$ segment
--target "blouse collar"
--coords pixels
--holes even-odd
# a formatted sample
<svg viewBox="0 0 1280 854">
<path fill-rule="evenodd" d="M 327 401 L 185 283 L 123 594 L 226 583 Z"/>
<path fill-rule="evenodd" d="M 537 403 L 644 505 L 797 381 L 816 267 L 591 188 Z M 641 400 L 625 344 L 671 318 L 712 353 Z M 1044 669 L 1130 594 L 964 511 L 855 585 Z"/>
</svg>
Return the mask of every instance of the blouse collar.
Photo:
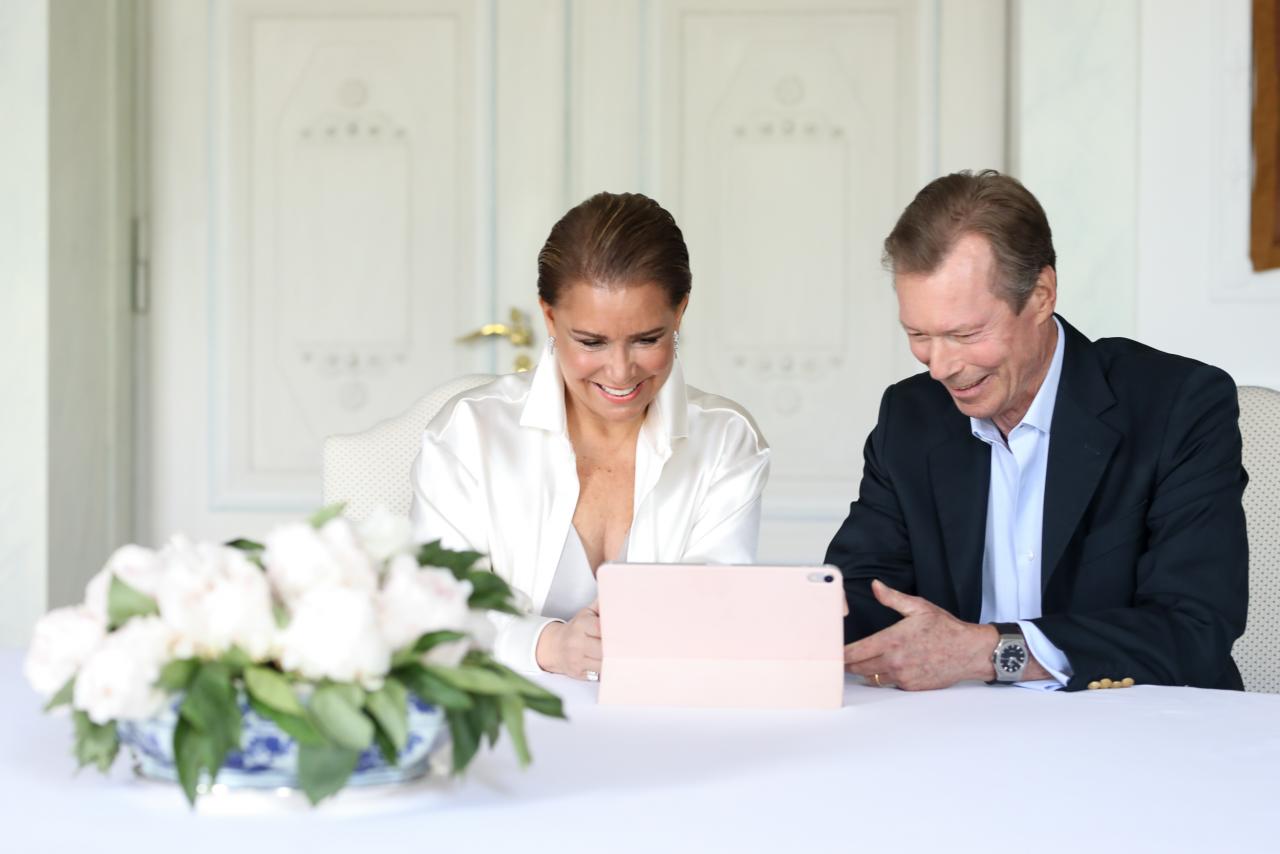
<svg viewBox="0 0 1280 854">
<path fill-rule="evenodd" d="M 673 440 L 688 437 L 688 398 L 681 362 L 677 357 L 674 362 L 670 374 L 647 411 L 640 435 L 653 450 L 665 455 L 670 452 Z M 520 426 L 541 429 L 568 438 L 564 382 L 557 358 L 552 353 L 545 353 L 535 369 L 520 419 Z"/>
</svg>

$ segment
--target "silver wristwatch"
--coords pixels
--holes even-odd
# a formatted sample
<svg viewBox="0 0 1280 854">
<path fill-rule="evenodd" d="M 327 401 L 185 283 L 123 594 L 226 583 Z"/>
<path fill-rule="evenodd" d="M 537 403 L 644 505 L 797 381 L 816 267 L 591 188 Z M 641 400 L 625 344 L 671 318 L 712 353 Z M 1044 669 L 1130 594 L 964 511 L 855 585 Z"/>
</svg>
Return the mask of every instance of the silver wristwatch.
<svg viewBox="0 0 1280 854">
<path fill-rule="evenodd" d="M 1019 681 L 1028 664 L 1029 655 L 1025 639 L 1021 629 L 1017 623 L 993 623 L 999 634 L 998 641 L 992 652 L 991 658 L 996 677 L 988 684 L 1005 684 Z"/>
</svg>

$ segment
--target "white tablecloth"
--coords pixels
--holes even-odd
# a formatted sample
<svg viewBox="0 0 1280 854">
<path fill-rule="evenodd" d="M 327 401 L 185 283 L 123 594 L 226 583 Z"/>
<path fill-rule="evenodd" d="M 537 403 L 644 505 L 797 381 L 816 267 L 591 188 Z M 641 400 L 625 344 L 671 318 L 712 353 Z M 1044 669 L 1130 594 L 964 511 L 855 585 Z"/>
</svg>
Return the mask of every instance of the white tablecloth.
<svg viewBox="0 0 1280 854">
<path fill-rule="evenodd" d="M 1067 695 L 979 685 L 915 694 L 849 684 L 841 711 L 785 712 L 600 707 L 594 703 L 595 686 L 551 676 L 545 683 L 565 698 L 570 723 L 529 716 L 534 765 L 521 772 L 506 742 L 479 757 L 463 782 L 420 787 L 392 798 L 339 800 L 320 810 L 249 816 L 193 815 L 176 788 L 135 780 L 123 753 L 110 776 L 73 769 L 69 719 L 44 715 L 20 676 L 20 654 L 0 651 L 0 852 L 328 852 L 593 851 L 920 851 L 1280 851 L 1280 696 L 1150 687 Z"/>
</svg>

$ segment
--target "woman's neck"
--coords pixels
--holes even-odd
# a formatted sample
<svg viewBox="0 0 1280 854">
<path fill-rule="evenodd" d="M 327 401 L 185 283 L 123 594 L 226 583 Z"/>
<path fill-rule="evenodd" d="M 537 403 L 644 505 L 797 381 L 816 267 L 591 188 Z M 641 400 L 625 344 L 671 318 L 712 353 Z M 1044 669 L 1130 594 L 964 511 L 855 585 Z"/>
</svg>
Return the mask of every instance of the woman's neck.
<svg viewBox="0 0 1280 854">
<path fill-rule="evenodd" d="M 578 451 L 586 449 L 614 450 L 629 445 L 633 445 L 643 424 L 643 417 L 623 422 L 610 421 L 599 416 L 577 403 L 566 389 L 565 394 L 566 420 L 571 440 Z"/>
</svg>

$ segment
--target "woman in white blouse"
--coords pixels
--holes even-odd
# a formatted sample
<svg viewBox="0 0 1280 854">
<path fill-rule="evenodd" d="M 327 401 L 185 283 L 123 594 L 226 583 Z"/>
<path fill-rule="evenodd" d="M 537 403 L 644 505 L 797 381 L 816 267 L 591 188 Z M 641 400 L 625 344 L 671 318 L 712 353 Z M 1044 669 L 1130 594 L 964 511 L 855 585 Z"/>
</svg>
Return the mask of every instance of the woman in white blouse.
<svg viewBox="0 0 1280 854">
<path fill-rule="evenodd" d="M 762 491 L 768 476 L 769 448 L 749 414 L 734 402 L 685 385 L 678 357 L 679 327 L 692 289 L 688 253 L 679 227 L 669 213 L 644 195 L 601 193 L 571 209 L 553 228 L 538 258 L 538 290 L 549 337 L 545 353 L 534 373 L 507 375 L 451 399 L 427 427 L 413 472 L 415 537 L 489 554 L 492 569 L 528 599 L 533 613 L 520 618 L 497 614 L 496 657 L 513 667 L 598 679 L 602 652 L 594 573 L 603 561 L 751 563 L 755 558 Z"/>
</svg>

